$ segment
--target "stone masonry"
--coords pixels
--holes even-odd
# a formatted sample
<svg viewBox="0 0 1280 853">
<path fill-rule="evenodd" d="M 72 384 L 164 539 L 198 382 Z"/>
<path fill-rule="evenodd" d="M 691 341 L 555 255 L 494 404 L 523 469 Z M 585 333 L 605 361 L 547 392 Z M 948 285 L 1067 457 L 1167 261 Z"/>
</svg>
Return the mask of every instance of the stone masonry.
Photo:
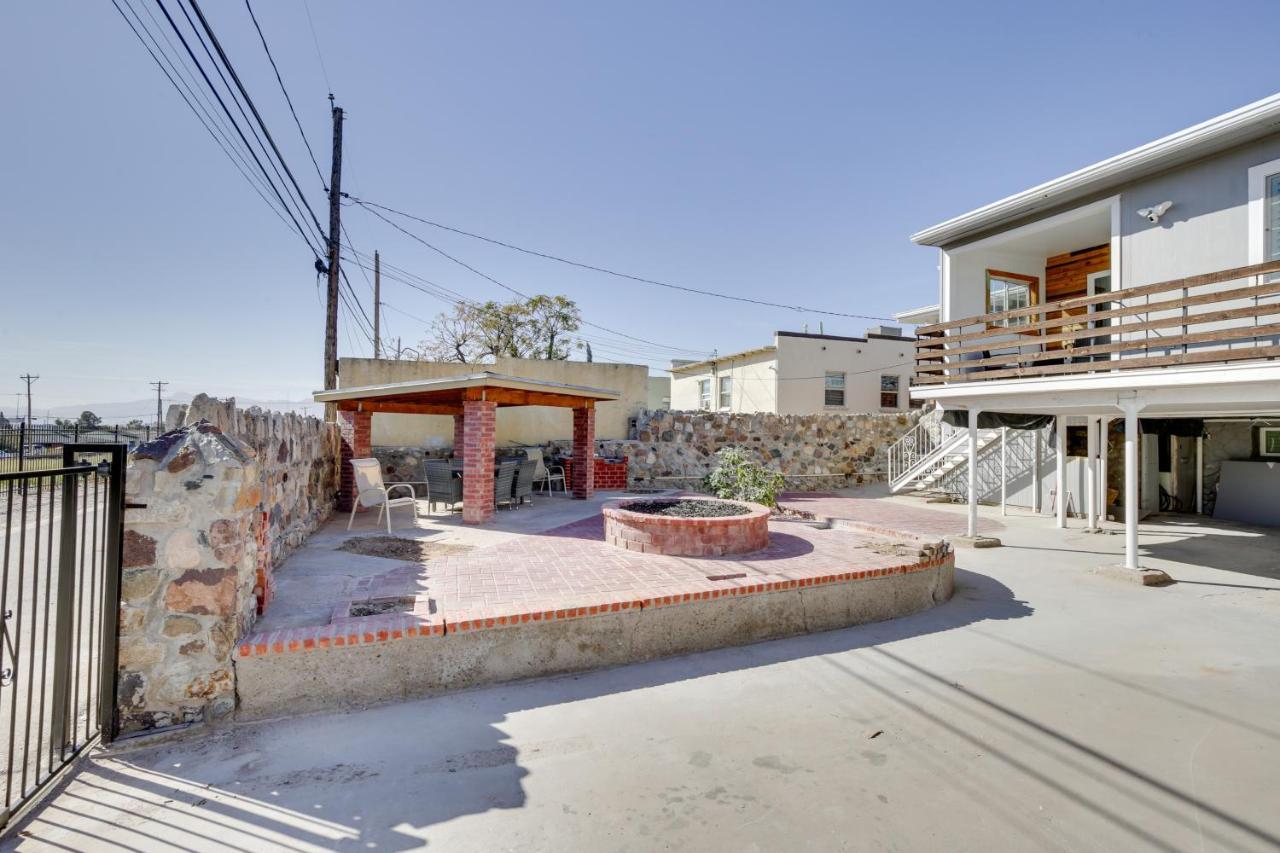
<svg viewBox="0 0 1280 853">
<path fill-rule="evenodd" d="M 182 417 L 191 422 L 135 449 L 129 459 L 122 571 L 118 690 L 121 733 L 126 734 L 222 717 L 235 708 L 233 651 L 272 594 L 272 570 L 327 518 L 333 507 L 338 446 L 336 429 L 313 418 L 254 410 L 239 412 L 230 404 L 198 398 Z M 212 405 L 225 430 L 200 417 Z"/>
<path fill-rule="evenodd" d="M 716 451 L 726 446 L 741 446 L 755 452 L 766 467 L 784 473 L 789 490 L 826 490 L 843 486 L 882 482 L 887 479 L 887 448 L 917 422 L 917 413 L 788 415 L 655 411 L 640 414 L 631 440 L 595 442 L 599 455 L 627 459 L 631 487 L 664 487 L 697 488 L 713 464 Z M 550 446 L 567 453 L 573 444 L 553 441 Z"/>
</svg>

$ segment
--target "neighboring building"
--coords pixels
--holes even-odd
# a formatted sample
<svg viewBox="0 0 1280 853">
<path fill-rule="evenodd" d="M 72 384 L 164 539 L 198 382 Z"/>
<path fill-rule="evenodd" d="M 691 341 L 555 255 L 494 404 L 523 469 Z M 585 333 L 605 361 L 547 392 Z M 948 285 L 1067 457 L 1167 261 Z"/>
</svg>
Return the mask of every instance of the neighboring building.
<svg viewBox="0 0 1280 853">
<path fill-rule="evenodd" d="M 905 410 L 910 406 L 908 387 L 913 370 L 914 338 L 903 336 L 899 328 L 880 326 L 859 337 L 777 331 L 772 345 L 696 362 L 672 362 L 671 403 L 672 410 L 703 410 L 746 413 L 809 414 L 828 412 L 858 413 Z"/>
<path fill-rule="evenodd" d="M 669 377 L 650 375 L 648 379 L 648 395 L 646 408 L 650 411 L 669 410 L 671 406 L 671 381 Z"/>
<path fill-rule="evenodd" d="M 487 371 L 514 377 L 605 389 L 619 393 L 616 401 L 599 402 L 595 413 L 595 436 L 600 439 L 626 439 L 629 434 L 629 420 L 649 405 L 649 369 L 642 365 L 601 362 L 504 358 L 481 364 L 354 358 L 339 359 L 339 389 L 388 383 L 461 376 Z M 500 445 L 532 445 L 573 437 L 572 410 L 540 406 L 501 408 L 497 413 L 496 442 Z M 441 449 L 453 446 L 453 418 L 433 415 L 377 413 L 372 417 L 372 446 L 411 447 Z"/>
<path fill-rule="evenodd" d="M 1047 507 L 1052 493 L 1069 496 L 1073 509 L 1092 520 L 1108 501 L 1104 474 L 1110 421 L 1124 420 L 1126 445 L 1121 485 L 1128 533 L 1126 565 L 1136 569 L 1138 510 L 1214 511 L 1219 518 L 1280 523 L 1280 466 L 1261 463 L 1280 456 L 1280 270 L 1280 101 L 1279 94 L 925 229 L 911 239 L 941 252 L 938 321 L 918 327 L 920 360 L 912 398 L 970 412 L 1055 417 L 1058 439 L 1040 479 L 1026 466 L 1010 468 L 1007 490 L 1027 492 L 1030 505 Z M 975 428 L 975 434 L 910 435 L 892 478 L 899 486 L 971 446 L 967 477 L 971 505 L 982 496 L 978 458 L 993 432 Z M 1059 525 L 1065 524 L 1064 500 L 1055 501 Z M 1075 457 L 1079 476 L 1069 476 L 1067 459 Z"/>
</svg>

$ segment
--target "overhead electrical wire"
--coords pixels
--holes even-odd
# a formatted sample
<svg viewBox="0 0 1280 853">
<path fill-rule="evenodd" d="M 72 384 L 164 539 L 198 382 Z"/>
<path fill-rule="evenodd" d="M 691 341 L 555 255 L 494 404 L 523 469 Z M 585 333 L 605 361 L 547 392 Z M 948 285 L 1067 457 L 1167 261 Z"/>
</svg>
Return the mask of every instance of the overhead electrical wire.
<svg viewBox="0 0 1280 853">
<path fill-rule="evenodd" d="M 821 309 L 791 304 L 780 303 L 670 283 L 622 272 L 599 266 L 528 248 L 447 225 L 383 205 L 354 197 L 344 192 L 344 197 L 363 207 L 378 209 L 437 228 L 529 255 L 583 269 L 637 282 L 705 296 L 800 312 L 859 319 L 894 322 L 891 318 Z"/>
</svg>

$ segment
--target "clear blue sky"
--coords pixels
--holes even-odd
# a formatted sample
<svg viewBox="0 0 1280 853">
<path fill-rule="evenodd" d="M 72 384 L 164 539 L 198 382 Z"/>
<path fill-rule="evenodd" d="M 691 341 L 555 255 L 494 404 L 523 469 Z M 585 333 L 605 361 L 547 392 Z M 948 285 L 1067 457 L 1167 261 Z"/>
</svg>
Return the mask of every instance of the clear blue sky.
<svg viewBox="0 0 1280 853">
<path fill-rule="evenodd" d="M 1278 84 L 1265 35 L 1274 2 L 1058 3 L 438 3 L 309 1 L 332 89 L 347 112 L 344 190 L 463 228 L 640 275 L 760 298 L 881 316 L 936 300 L 936 254 L 908 242 L 911 231 L 1269 94 Z M 5 176 L 1 209 L 0 410 L 13 411 L 20 372 L 38 373 L 36 408 L 147 398 L 151 379 L 166 379 L 170 390 L 298 400 L 320 385 L 323 316 L 309 252 L 252 191 L 190 114 L 108 2 L 44 0 L 8 6 L 0 33 L 0 76 L 8 82 L 0 154 Z M 522 291 L 568 294 L 594 323 L 666 345 L 724 352 L 765 343 L 774 329 L 815 326 L 821 318 L 633 285 L 413 225 L 437 245 Z M 329 133 L 325 83 L 302 0 L 256 0 L 256 11 L 326 172 Z M 323 219 L 324 196 L 240 1 L 203 0 L 206 11 Z M 355 246 L 479 300 L 504 293 L 387 227 L 356 207 L 343 214 Z M 388 334 L 416 344 L 428 319 L 448 306 L 393 282 L 384 282 Z M 664 364 L 672 353 L 643 345 L 643 358 L 609 349 L 605 333 L 589 329 L 597 358 Z M 368 355 L 371 347 L 344 320 L 340 354 Z M 825 318 L 828 333 L 859 334 L 867 322 Z M 367 305 L 372 298 L 358 269 L 350 276 Z"/>
</svg>

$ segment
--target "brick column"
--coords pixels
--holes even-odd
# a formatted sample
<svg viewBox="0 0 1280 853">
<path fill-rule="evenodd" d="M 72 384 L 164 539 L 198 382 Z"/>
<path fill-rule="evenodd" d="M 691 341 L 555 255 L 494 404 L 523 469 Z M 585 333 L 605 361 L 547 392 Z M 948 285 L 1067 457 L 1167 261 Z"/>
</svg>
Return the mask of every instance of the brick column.
<svg viewBox="0 0 1280 853">
<path fill-rule="evenodd" d="M 453 415 L 454 427 L 454 437 L 453 452 L 454 456 L 459 458 L 463 455 L 463 451 L 465 443 L 465 420 L 463 415 Z"/>
<path fill-rule="evenodd" d="M 371 457 L 371 412 L 345 412 L 339 411 L 337 417 L 341 439 L 340 462 L 340 486 L 338 502 L 339 511 L 350 512 L 355 496 L 355 484 L 354 475 L 350 463 L 352 459 L 367 458 Z"/>
<path fill-rule="evenodd" d="M 489 401 L 469 401 L 464 401 L 464 423 L 463 458 L 464 462 L 463 523 L 468 524 L 481 524 L 490 520 L 494 513 L 494 467 L 496 403 Z"/>
<path fill-rule="evenodd" d="M 574 499 L 588 499 L 594 495 L 594 422 L 595 410 L 591 408 L 574 408 L 573 413 L 573 438 L 572 463 L 570 475 L 572 495 Z"/>
</svg>

